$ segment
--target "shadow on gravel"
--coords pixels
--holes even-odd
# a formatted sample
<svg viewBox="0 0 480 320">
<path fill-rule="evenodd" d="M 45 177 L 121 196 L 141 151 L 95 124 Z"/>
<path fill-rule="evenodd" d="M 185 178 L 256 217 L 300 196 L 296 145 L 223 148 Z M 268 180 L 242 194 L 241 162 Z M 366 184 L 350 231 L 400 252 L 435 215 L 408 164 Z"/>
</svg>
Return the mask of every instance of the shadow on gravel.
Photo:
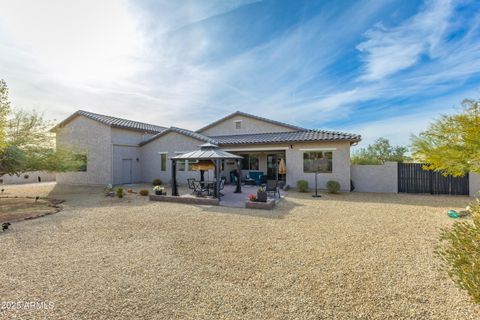
<svg viewBox="0 0 480 320">
<path fill-rule="evenodd" d="M 115 206 L 130 206 L 135 207 L 148 205 L 151 203 L 147 197 L 138 195 L 138 191 L 141 189 L 147 189 L 142 186 L 123 187 L 126 192 L 127 189 L 131 189 L 136 193 L 126 193 L 123 198 L 105 196 L 104 188 L 97 186 L 84 186 L 62 185 L 55 185 L 48 195 L 49 198 L 61 199 L 65 201 L 64 205 L 67 207 L 78 208 L 87 208 Z"/>
<path fill-rule="evenodd" d="M 193 205 L 197 208 L 205 212 L 214 213 L 227 214 L 231 214 L 264 218 L 275 219 L 281 219 L 292 212 L 292 210 L 303 205 L 303 204 L 298 203 L 291 201 L 288 197 L 283 199 L 278 203 L 274 209 L 270 210 L 252 209 L 232 207 L 218 206 L 209 206 Z"/>
</svg>

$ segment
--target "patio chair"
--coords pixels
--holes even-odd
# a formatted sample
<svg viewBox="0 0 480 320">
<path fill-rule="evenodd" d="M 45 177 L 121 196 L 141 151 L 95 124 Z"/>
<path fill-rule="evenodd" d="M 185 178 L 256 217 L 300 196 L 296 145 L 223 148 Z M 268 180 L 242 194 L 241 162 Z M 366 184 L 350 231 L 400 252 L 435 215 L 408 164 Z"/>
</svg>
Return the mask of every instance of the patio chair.
<svg viewBox="0 0 480 320">
<path fill-rule="evenodd" d="M 205 184 L 200 181 L 196 181 L 196 180 L 192 182 L 193 188 L 193 192 L 197 197 L 204 196 L 206 193 L 208 196 L 209 192 L 209 189 L 208 184 Z"/>
<path fill-rule="evenodd" d="M 213 196 L 215 191 L 215 183 L 210 183 L 208 187 L 208 195 L 209 195 Z M 224 194 L 220 191 L 224 189 L 225 184 L 225 180 L 223 179 L 220 180 L 219 190 L 219 194 L 220 196 L 224 196 Z"/>
<path fill-rule="evenodd" d="M 267 180 L 266 183 L 266 190 L 267 194 L 273 192 L 274 196 L 275 198 L 278 192 L 279 199 L 281 196 L 280 191 L 278 185 L 278 180 Z"/>
<path fill-rule="evenodd" d="M 225 181 L 223 179 L 220 181 L 219 192 L 220 196 L 221 196 L 225 195 L 220 191 L 223 190 L 225 185 Z"/>
<path fill-rule="evenodd" d="M 194 193 L 195 187 L 194 188 L 194 183 L 195 179 L 193 178 L 188 178 L 187 180 L 188 188 L 193 191 L 191 192 Z"/>
</svg>

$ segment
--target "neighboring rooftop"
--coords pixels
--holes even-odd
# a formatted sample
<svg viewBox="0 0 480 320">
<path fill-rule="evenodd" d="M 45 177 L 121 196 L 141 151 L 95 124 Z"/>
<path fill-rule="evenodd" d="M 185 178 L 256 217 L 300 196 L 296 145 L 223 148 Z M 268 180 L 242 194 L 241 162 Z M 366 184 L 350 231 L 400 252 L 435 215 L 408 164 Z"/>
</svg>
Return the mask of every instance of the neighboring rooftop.
<svg viewBox="0 0 480 320">
<path fill-rule="evenodd" d="M 219 123 L 224 121 L 235 116 L 242 116 L 247 117 L 258 120 L 281 126 L 295 130 L 306 130 L 305 128 L 296 126 L 289 124 L 269 119 L 239 111 L 235 111 L 237 112 L 232 113 L 201 128 L 196 131 L 197 132 L 201 132 L 209 128 L 214 126 Z"/>
<path fill-rule="evenodd" d="M 113 127 L 133 130 L 151 133 L 159 133 L 163 131 L 167 130 L 167 128 L 162 126 L 154 125 L 146 123 L 130 120 L 104 115 L 82 110 L 79 110 L 53 128 L 52 131 L 64 125 L 72 120 L 77 116 L 81 115 L 93 120 Z"/>
<path fill-rule="evenodd" d="M 221 136 L 212 136 L 211 138 L 221 145 L 252 144 L 280 143 L 289 142 L 300 142 L 323 141 L 348 141 L 353 143 L 361 141 L 361 136 L 355 134 L 321 130 L 305 130 L 290 132 L 263 133 L 253 134 L 229 135 Z"/>
</svg>

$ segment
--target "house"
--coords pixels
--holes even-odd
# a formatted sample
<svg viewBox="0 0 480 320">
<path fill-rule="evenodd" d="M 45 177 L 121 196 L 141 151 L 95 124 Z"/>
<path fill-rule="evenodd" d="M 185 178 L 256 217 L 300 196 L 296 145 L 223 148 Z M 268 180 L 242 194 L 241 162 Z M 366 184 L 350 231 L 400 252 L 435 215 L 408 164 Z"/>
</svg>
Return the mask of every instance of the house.
<svg viewBox="0 0 480 320">
<path fill-rule="evenodd" d="M 98 185 L 149 182 L 158 177 L 167 184 L 171 176 L 169 157 L 198 149 L 199 145 L 208 142 L 216 144 L 225 150 L 242 156 L 242 177 L 252 172 L 261 172 L 270 179 L 276 179 L 278 174 L 277 165 L 282 161 L 286 167 L 286 174 L 277 177 L 289 185 L 295 186 L 298 180 L 307 180 L 311 188 L 315 184 L 315 170 L 319 170 L 318 175 L 319 187 L 324 189 L 327 181 L 336 179 L 341 185 L 342 190 L 350 191 L 350 146 L 362 140 L 359 135 L 340 132 L 308 129 L 238 111 L 209 124 L 195 131 L 174 127 L 165 127 L 98 114 L 79 110 L 51 130 L 56 133 L 57 145 L 73 148 L 86 163 L 80 172 L 59 173 L 56 178 L 58 184 L 79 184 Z M 185 162 L 177 163 L 177 179 L 179 183 L 186 183 L 186 178 L 198 178 L 198 172 L 192 170 L 192 163 Z M 229 181 L 231 171 L 235 169 L 235 162 L 224 162 L 222 166 L 222 175 Z"/>
</svg>

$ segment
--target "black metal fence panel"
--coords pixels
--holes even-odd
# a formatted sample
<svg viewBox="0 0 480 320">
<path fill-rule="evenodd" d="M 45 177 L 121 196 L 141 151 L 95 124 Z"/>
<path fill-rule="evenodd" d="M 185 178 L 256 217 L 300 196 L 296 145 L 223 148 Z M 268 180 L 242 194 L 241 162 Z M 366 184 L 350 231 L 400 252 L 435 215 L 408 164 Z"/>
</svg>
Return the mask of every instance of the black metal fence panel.
<svg viewBox="0 0 480 320">
<path fill-rule="evenodd" d="M 398 163 L 398 192 L 405 193 L 423 193 L 438 194 L 461 195 L 469 195 L 469 179 L 468 174 L 462 177 L 445 176 L 438 172 L 425 170 L 422 168 L 424 164 L 414 163 Z"/>
</svg>

